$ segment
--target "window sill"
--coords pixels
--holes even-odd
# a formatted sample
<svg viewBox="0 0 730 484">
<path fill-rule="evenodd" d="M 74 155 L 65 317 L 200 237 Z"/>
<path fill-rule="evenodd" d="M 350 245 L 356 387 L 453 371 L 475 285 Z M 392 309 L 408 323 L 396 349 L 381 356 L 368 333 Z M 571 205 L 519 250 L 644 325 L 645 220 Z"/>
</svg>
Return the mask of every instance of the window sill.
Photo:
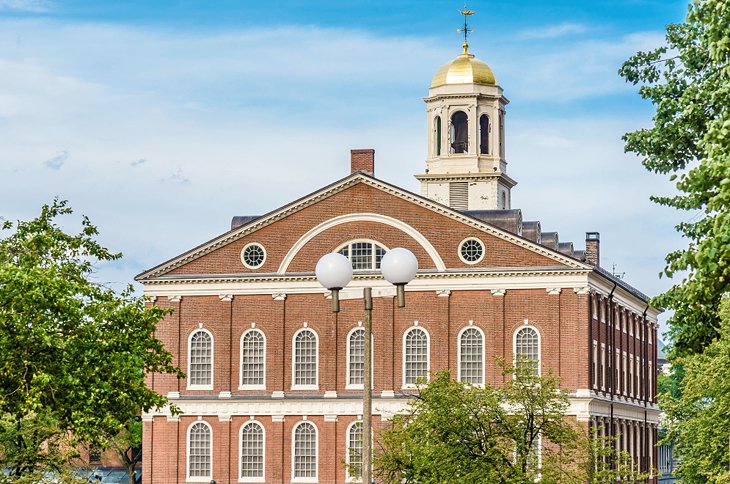
<svg viewBox="0 0 730 484">
<path fill-rule="evenodd" d="M 202 477 L 204 476 L 197 476 L 193 477 L 188 477 L 186 478 L 186 482 L 197 483 L 209 483 L 211 479 L 212 481 L 212 476 Z"/>
<path fill-rule="evenodd" d="M 364 389 L 364 385 L 362 384 L 349 384 L 344 387 L 348 390 L 362 390 Z"/>
<path fill-rule="evenodd" d="M 238 481 L 240 483 L 262 483 L 266 482 L 265 477 L 249 477 L 247 478 L 239 478 Z"/>
<path fill-rule="evenodd" d="M 210 391 L 214 390 L 213 389 L 213 385 L 188 385 L 186 389 L 188 390 L 199 391 L 205 390 Z M 193 482 L 197 482 L 195 481 L 190 481 Z"/>
<path fill-rule="evenodd" d="M 243 391 L 248 390 L 266 390 L 266 385 L 240 385 L 237 389 Z M 250 481 L 253 482 L 255 481 Z"/>
<path fill-rule="evenodd" d="M 298 478 L 292 478 L 291 482 L 294 483 L 319 483 L 318 478 L 304 478 L 300 477 Z"/>
<path fill-rule="evenodd" d="M 292 391 L 301 390 L 313 390 L 318 391 L 319 389 L 318 385 L 292 385 L 291 388 Z M 299 482 L 318 482 L 316 481 L 296 481 Z"/>
</svg>

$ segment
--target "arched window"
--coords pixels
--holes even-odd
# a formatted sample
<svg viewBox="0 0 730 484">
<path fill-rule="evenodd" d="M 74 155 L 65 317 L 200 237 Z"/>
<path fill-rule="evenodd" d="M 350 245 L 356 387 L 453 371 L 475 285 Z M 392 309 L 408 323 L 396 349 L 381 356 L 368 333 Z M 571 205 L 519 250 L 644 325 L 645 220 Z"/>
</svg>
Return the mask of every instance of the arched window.
<svg viewBox="0 0 730 484">
<path fill-rule="evenodd" d="M 346 462 L 347 466 L 346 479 L 347 482 L 359 482 L 362 472 L 363 429 L 363 425 L 362 421 L 354 421 L 349 427 L 347 433 L 347 447 Z"/>
<path fill-rule="evenodd" d="M 380 268 L 380 263 L 387 250 L 385 247 L 375 242 L 367 240 L 353 240 L 338 249 L 337 252 L 350 259 L 354 270 L 375 270 Z"/>
<path fill-rule="evenodd" d="M 435 150 L 436 156 L 441 156 L 441 144 L 442 124 L 441 117 L 436 115 L 435 122 Z"/>
<path fill-rule="evenodd" d="M 415 327 L 407 331 L 404 336 L 404 360 L 404 387 L 413 387 L 419 378 L 428 377 L 429 365 L 429 341 L 428 334 L 425 330 Z"/>
<path fill-rule="evenodd" d="M 462 111 L 456 111 L 451 117 L 451 121 L 450 138 L 452 153 L 464 153 L 468 152 L 468 116 Z"/>
<path fill-rule="evenodd" d="M 364 353 L 365 331 L 363 328 L 357 328 L 351 332 L 348 338 L 348 349 L 347 353 L 348 361 L 348 365 L 347 369 L 348 373 L 347 386 L 354 388 L 362 388 L 364 383 Z"/>
<path fill-rule="evenodd" d="M 490 125 L 489 118 L 486 114 L 480 115 L 480 154 L 489 154 L 489 137 Z"/>
<path fill-rule="evenodd" d="M 514 341 L 514 353 L 517 365 L 528 365 L 536 375 L 540 375 L 540 341 L 539 334 L 535 328 L 527 326 L 521 328 L 516 331 Z"/>
<path fill-rule="evenodd" d="M 459 380 L 466 383 L 480 385 L 484 383 L 484 338 L 481 330 L 474 327 L 468 327 L 461 331 L 459 338 Z"/>
<path fill-rule="evenodd" d="M 293 481 L 298 482 L 316 482 L 317 476 L 317 429 L 312 423 L 304 421 L 300 423 L 295 427 L 293 435 L 292 472 Z"/>
<path fill-rule="evenodd" d="M 188 456 L 187 469 L 187 473 L 188 481 L 199 482 L 207 482 L 212 476 L 212 432 L 210 426 L 205 422 L 199 421 L 192 424 L 188 429 L 187 444 L 187 452 Z"/>
<path fill-rule="evenodd" d="M 301 389 L 316 389 L 318 382 L 318 344 L 316 334 L 312 331 L 308 329 L 303 329 L 296 333 L 294 337 L 293 350 L 293 387 L 298 387 Z"/>
<path fill-rule="evenodd" d="M 249 388 L 254 387 L 261 388 L 265 388 L 265 338 L 262 332 L 255 329 L 245 331 L 241 338 L 241 386 Z"/>
<path fill-rule="evenodd" d="M 192 333 L 189 339 L 188 378 L 188 387 L 194 389 L 212 389 L 213 383 L 213 337 L 208 331 L 200 329 Z"/>
<path fill-rule="evenodd" d="M 506 157 L 505 156 L 504 135 L 504 129 L 505 125 L 504 118 L 504 112 L 500 111 L 499 118 L 499 153 L 502 158 Z"/>
<path fill-rule="evenodd" d="M 240 436 L 240 479 L 249 482 L 264 482 L 264 451 L 265 447 L 264 442 L 264 428 L 259 422 L 251 421 L 246 423 L 241 427 Z"/>
</svg>

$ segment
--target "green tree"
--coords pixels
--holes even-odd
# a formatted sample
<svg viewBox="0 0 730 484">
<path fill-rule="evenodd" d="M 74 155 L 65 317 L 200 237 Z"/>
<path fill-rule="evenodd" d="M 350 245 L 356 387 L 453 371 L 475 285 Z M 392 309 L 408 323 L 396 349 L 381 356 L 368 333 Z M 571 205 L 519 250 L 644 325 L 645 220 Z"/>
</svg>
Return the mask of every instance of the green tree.
<svg viewBox="0 0 730 484">
<path fill-rule="evenodd" d="M 631 476 L 636 479 L 646 477 L 637 473 L 626 453 L 616 453 L 614 443 L 605 438 L 592 438 L 565 414 L 569 404 L 567 393 L 559 389 L 558 379 L 551 374 L 536 376 L 531 365 L 518 365 L 514 368 L 505 368 L 505 374 L 511 376 L 502 387 L 476 387 L 452 380 L 448 371 L 436 373 L 430 384 L 421 389 L 404 414 L 395 416 L 390 425 L 378 437 L 379 448 L 374 460 L 375 474 L 388 483 L 447 483 L 480 482 L 533 484 L 538 478 L 545 483 L 566 483 L 607 482 L 622 476 Z"/>
<path fill-rule="evenodd" d="M 131 287 L 119 293 L 92 280 L 95 264 L 118 260 L 121 255 L 112 253 L 95 241 L 98 230 L 84 216 L 79 234 L 67 234 L 57 223 L 58 218 L 72 213 L 66 202 L 57 200 L 42 208 L 41 214 L 33 220 L 3 223 L 0 242 L 0 397 L 0 467 L 9 468 L 12 474 L 18 476 L 59 469 L 77 455 L 73 449 L 81 442 L 106 445 L 106 440 L 124 430 L 128 422 L 141 411 L 167 405 L 167 399 L 145 386 L 145 375 L 152 372 L 169 373 L 182 377 L 182 373 L 172 365 L 172 356 L 154 336 L 156 326 L 166 313 L 160 308 L 146 308 L 143 298 L 135 297 Z M 57 440 L 64 445 L 54 445 Z"/>
<path fill-rule="evenodd" d="M 719 329 L 719 337 L 707 346 L 702 354 L 689 354 L 675 359 L 683 375 L 671 383 L 678 386 L 677 391 L 666 391 L 659 395 L 659 402 L 666 415 L 667 432 L 664 441 L 675 443 L 675 449 L 682 458 L 676 472 L 686 483 L 728 483 L 730 479 L 728 447 L 730 440 L 730 370 L 730 301 L 724 300 L 721 310 L 721 325 Z"/>
<path fill-rule="evenodd" d="M 687 272 L 683 279 L 653 301 L 654 305 L 675 311 L 669 322 L 675 352 L 679 354 L 702 351 L 718 334 L 720 301 L 730 288 L 730 109 L 730 3 L 725 0 L 694 0 L 689 7 L 686 22 L 667 26 L 666 45 L 650 52 L 639 52 L 624 63 L 619 72 L 628 82 L 640 85 L 639 94 L 654 104 L 656 109 L 652 127 L 625 134 L 626 149 L 643 157 L 643 163 L 646 168 L 657 173 L 670 175 L 670 180 L 677 180 L 678 196 L 652 196 L 657 203 L 691 212 L 688 221 L 678 224 L 677 229 L 688 241 L 688 247 L 667 254 L 664 275 L 671 277 Z"/>
</svg>

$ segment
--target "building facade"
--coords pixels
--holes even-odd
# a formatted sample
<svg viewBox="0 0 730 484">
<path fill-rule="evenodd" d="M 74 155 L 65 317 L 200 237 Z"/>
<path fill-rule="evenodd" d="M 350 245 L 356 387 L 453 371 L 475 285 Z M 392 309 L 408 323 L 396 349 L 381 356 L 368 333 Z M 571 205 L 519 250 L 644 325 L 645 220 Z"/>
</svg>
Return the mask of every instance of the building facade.
<svg viewBox="0 0 730 484">
<path fill-rule="evenodd" d="M 656 408 L 657 309 L 648 306 L 646 296 L 600 267 L 599 234 L 587 232 L 585 250 L 576 250 L 571 242 L 560 242 L 556 232 L 542 232 L 540 222 L 523 221 L 521 210 L 512 209 L 511 189 L 517 184 L 507 174 L 504 135 L 507 100 L 489 67 L 469 53 L 466 44 L 463 53 L 437 71 L 426 99 L 428 156 L 418 195 L 375 178 L 373 150 L 352 150 L 350 175 L 263 216 L 234 216 L 230 231 L 137 276 L 152 304 L 172 309 L 156 332 L 187 376 L 183 381 L 169 375 L 151 375 L 149 384 L 183 411 L 177 416 L 164 409 L 144 414 L 144 481 L 152 483 L 217 482 L 354 482 L 345 469 L 357 459 L 362 422 L 363 356 L 364 343 L 362 288 L 373 288 L 373 407 L 375 428 L 407 405 L 418 378 L 448 368 L 455 378 L 477 384 L 503 384 L 504 378 L 495 360 L 522 355 L 536 360 L 541 371 L 550 367 L 570 392 L 570 415 L 600 433 L 613 434 L 644 470 L 655 466 Z M 406 247 L 416 255 L 420 268 L 416 278 L 407 285 L 407 306 L 397 308 L 394 289 L 377 271 L 382 254 L 395 247 Z M 340 293 L 341 312 L 332 314 L 327 291 L 318 284 L 313 270 L 321 255 L 338 251 L 352 260 L 355 277 Z"/>
</svg>

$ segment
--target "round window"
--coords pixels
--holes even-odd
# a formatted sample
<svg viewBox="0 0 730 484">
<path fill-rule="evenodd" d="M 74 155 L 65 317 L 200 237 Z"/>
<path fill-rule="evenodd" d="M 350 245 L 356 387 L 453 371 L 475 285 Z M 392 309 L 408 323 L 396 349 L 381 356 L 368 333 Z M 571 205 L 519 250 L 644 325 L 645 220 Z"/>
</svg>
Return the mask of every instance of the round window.
<svg viewBox="0 0 730 484">
<path fill-rule="evenodd" d="M 252 243 L 245 246 L 242 251 L 241 258 L 244 265 L 249 268 L 256 268 L 262 265 L 266 258 L 266 253 L 262 245 L 256 243 Z"/>
<path fill-rule="evenodd" d="M 469 264 L 473 264 L 478 262 L 484 257 L 484 245 L 479 239 L 473 238 L 469 238 L 462 241 L 459 250 L 460 259 Z"/>
</svg>

